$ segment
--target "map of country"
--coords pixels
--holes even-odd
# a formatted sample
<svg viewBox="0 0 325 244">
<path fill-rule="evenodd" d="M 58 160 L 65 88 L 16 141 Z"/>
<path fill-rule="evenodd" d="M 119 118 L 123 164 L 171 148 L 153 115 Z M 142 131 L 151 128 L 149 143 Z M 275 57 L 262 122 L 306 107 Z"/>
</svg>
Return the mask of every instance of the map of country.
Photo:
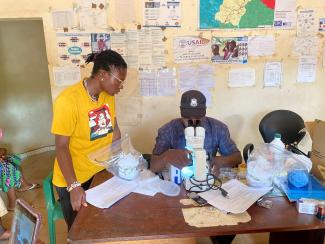
<svg viewBox="0 0 325 244">
<path fill-rule="evenodd" d="M 200 29 L 217 29 L 240 28 L 255 28 L 269 26 L 273 26 L 274 16 L 274 12 L 275 0 L 200 0 Z"/>
</svg>

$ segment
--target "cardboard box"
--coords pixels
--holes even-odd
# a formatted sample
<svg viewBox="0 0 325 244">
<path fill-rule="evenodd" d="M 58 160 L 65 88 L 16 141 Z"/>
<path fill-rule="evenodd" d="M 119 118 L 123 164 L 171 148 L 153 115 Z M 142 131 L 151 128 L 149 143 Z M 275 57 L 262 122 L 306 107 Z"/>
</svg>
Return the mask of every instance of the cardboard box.
<svg viewBox="0 0 325 244">
<path fill-rule="evenodd" d="M 325 121 L 316 120 L 313 122 L 308 122 L 307 121 L 306 126 L 311 136 L 312 140 L 312 146 L 311 159 L 313 163 L 311 173 L 317 177 L 321 182 L 325 184 Z"/>
<path fill-rule="evenodd" d="M 323 201 L 312 199 L 301 198 L 296 202 L 296 206 L 299 213 L 301 213 L 315 215 L 317 211 L 316 206 L 319 204 L 325 204 L 325 202 Z"/>
</svg>

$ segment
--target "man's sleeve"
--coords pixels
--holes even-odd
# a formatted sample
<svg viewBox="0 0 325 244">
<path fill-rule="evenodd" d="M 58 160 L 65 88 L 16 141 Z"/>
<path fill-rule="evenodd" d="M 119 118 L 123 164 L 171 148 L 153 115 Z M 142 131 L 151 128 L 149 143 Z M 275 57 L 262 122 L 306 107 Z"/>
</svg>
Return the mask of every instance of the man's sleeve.
<svg viewBox="0 0 325 244">
<path fill-rule="evenodd" d="M 171 132 L 166 127 L 166 125 L 158 130 L 158 135 L 156 138 L 156 143 L 152 153 L 154 155 L 159 155 L 171 148 L 170 135 Z"/>
<path fill-rule="evenodd" d="M 222 156 L 227 156 L 235 152 L 239 152 L 239 151 L 234 141 L 231 139 L 229 131 L 227 127 L 225 127 L 222 131 L 220 135 L 219 144 L 219 151 Z"/>
<path fill-rule="evenodd" d="M 52 134 L 54 134 L 66 136 L 71 136 L 75 128 L 76 122 L 77 121 L 76 117 L 77 117 L 76 113 L 75 104 L 72 103 L 71 99 L 68 99 L 64 97 L 58 97 L 54 104 L 53 113 L 52 127 L 51 130 Z"/>
</svg>

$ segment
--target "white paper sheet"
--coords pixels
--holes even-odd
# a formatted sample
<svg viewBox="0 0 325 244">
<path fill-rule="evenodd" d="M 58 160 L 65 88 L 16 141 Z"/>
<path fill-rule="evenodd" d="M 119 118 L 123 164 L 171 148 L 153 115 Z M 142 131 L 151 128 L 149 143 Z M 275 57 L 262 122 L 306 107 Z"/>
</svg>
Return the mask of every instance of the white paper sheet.
<svg viewBox="0 0 325 244">
<path fill-rule="evenodd" d="M 74 84 L 80 81 L 81 79 L 81 74 L 80 69 L 79 67 L 75 67 L 67 66 L 65 67 L 53 67 L 53 72 L 54 84 L 57 86 L 69 86 Z"/>
<path fill-rule="evenodd" d="M 52 11 L 52 13 L 53 25 L 54 29 L 66 28 L 70 28 L 74 27 L 75 23 L 74 18 L 74 13 L 72 9 L 68 9 L 66 10 L 60 10 Z"/>
<path fill-rule="evenodd" d="M 139 39 L 139 67 L 146 68 L 148 69 L 152 67 L 152 50 L 153 52 L 152 46 L 153 42 L 152 44 L 151 30 L 149 29 L 142 29 L 138 31 Z"/>
<path fill-rule="evenodd" d="M 294 28 L 296 25 L 296 12 L 297 0 L 279 0 L 275 1 L 274 22 L 274 26 L 275 28 L 284 29 Z"/>
<path fill-rule="evenodd" d="M 318 54 L 319 44 L 319 38 L 316 36 L 307 36 L 305 37 L 297 37 L 295 38 L 294 47 L 294 52 L 299 55 L 314 55 Z"/>
<path fill-rule="evenodd" d="M 186 91 L 191 90 L 196 88 L 197 74 L 197 67 L 189 66 L 181 66 L 179 69 L 179 88 L 181 92 L 182 93 Z"/>
<path fill-rule="evenodd" d="M 248 38 L 248 56 L 269 56 L 274 54 L 275 50 L 275 37 L 270 35 L 268 36 L 252 36 Z"/>
<path fill-rule="evenodd" d="M 91 53 L 91 38 L 89 33 L 56 33 L 57 40 L 57 44 L 58 56 L 60 66 L 71 65 L 84 65 L 87 54 Z"/>
<path fill-rule="evenodd" d="M 144 26 L 151 26 L 149 27 L 155 26 L 176 27 L 180 27 L 181 23 L 180 24 L 181 18 L 181 0 L 176 1 L 162 0 L 151 0 L 149 1 L 143 1 L 144 6 L 143 11 L 144 11 L 143 15 L 144 19 Z"/>
<path fill-rule="evenodd" d="M 243 213 L 261 197 L 271 190 L 272 187 L 259 188 L 255 188 L 249 187 L 238 181 L 233 179 L 229 181 L 222 185 L 222 188 L 228 192 L 229 199 L 222 196 L 220 191 L 216 190 L 212 190 L 198 194 L 203 198 L 208 201 L 208 203 L 220 210 L 236 214 Z"/>
<path fill-rule="evenodd" d="M 297 26 L 297 36 L 312 36 L 316 34 L 317 32 L 317 26 L 316 21 L 315 10 L 313 9 L 303 9 L 298 11 Z"/>
<path fill-rule="evenodd" d="M 115 18 L 116 22 L 120 24 L 131 23 L 135 23 L 136 21 L 136 16 L 135 5 L 136 1 L 132 0 L 115 0 Z"/>
<path fill-rule="evenodd" d="M 139 78 L 140 82 L 141 94 L 143 96 L 157 96 L 158 91 L 157 78 L 157 72 L 154 70 L 145 70 L 143 71 L 139 71 Z"/>
<path fill-rule="evenodd" d="M 203 65 L 199 65 L 198 68 L 197 84 L 197 88 L 205 90 L 211 88 L 213 88 L 215 85 L 214 65 L 205 64 Z"/>
<path fill-rule="evenodd" d="M 255 69 L 251 68 L 239 68 L 237 69 L 231 69 L 229 72 L 229 77 L 228 86 L 231 87 L 242 87 L 253 86 L 255 83 Z"/>
<path fill-rule="evenodd" d="M 155 29 L 151 29 L 152 50 L 152 67 L 159 68 L 163 67 L 166 65 L 166 61 L 165 48 L 163 40 L 164 36 L 163 30 L 160 28 L 153 28 Z"/>
<path fill-rule="evenodd" d="M 119 53 L 121 56 L 126 57 L 127 53 L 127 43 L 126 34 L 124 33 L 120 33 L 112 32 L 111 35 L 111 49 Z"/>
<path fill-rule="evenodd" d="M 107 28 L 107 6 L 108 6 L 105 0 L 79 0 L 78 3 L 78 9 L 79 21 L 80 29 L 85 30 L 93 29 L 98 28 Z"/>
<path fill-rule="evenodd" d="M 281 85 L 282 75 L 282 63 L 280 62 L 268 62 L 265 64 L 264 73 L 264 86 L 267 87 L 276 87 Z"/>
<path fill-rule="evenodd" d="M 90 8 L 92 9 L 83 9 L 79 11 L 79 19 L 80 29 L 85 30 L 97 28 L 107 28 L 107 18 L 106 11 L 104 10 L 94 9 Z"/>
<path fill-rule="evenodd" d="M 325 67 L 325 48 L 324 46 L 323 55 L 323 67 Z"/>
<path fill-rule="evenodd" d="M 197 62 L 207 61 L 211 59 L 211 47 L 210 40 L 204 38 L 193 36 L 183 36 L 181 37 L 175 37 L 173 43 L 174 59 L 176 63 L 180 63 Z"/>
<path fill-rule="evenodd" d="M 127 52 L 127 58 L 126 56 L 128 67 L 138 69 L 139 65 L 138 59 L 139 55 L 139 46 L 138 31 L 136 30 L 130 30 L 126 32 L 126 43 L 127 49 L 126 54 Z"/>
<path fill-rule="evenodd" d="M 317 58 L 317 56 L 301 56 L 299 59 L 298 72 L 298 76 L 297 81 L 303 83 L 305 83 L 314 82 L 316 78 Z"/>
<path fill-rule="evenodd" d="M 174 68 L 170 68 L 172 69 L 165 69 L 159 70 L 157 76 L 158 90 L 157 95 L 160 96 L 175 96 L 176 94 L 176 69 Z"/>
<path fill-rule="evenodd" d="M 115 176 L 101 184 L 86 191 L 86 200 L 91 204 L 99 208 L 107 208 L 114 204 L 115 203 L 129 194 L 135 189 L 137 188 L 138 184 L 136 181 L 129 181 L 123 180 Z"/>
<path fill-rule="evenodd" d="M 206 105 L 207 107 L 211 107 L 212 105 L 212 94 L 210 90 L 200 89 L 198 89 L 199 91 L 203 93 L 206 99 Z"/>
</svg>

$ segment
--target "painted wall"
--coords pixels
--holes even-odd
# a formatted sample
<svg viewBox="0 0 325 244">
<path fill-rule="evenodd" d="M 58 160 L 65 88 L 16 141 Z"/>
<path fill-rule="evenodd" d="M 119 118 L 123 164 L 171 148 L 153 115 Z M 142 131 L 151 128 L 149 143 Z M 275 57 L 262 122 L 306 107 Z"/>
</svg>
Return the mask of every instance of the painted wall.
<svg viewBox="0 0 325 244">
<path fill-rule="evenodd" d="M 172 47 L 173 36 L 190 35 L 199 35 L 209 38 L 213 35 L 222 36 L 260 35 L 273 34 L 276 38 L 276 54 L 271 57 L 249 58 L 249 63 L 244 67 L 251 67 L 256 69 L 256 87 L 230 89 L 227 85 L 229 68 L 243 67 L 240 65 L 215 65 L 215 73 L 216 81 L 213 93 L 213 106 L 207 111 L 207 115 L 221 120 L 228 124 L 233 138 L 241 149 L 248 142 L 258 142 L 262 141 L 258 131 L 258 124 L 263 115 L 275 109 L 289 109 L 299 114 L 307 121 L 317 118 L 325 120 L 325 69 L 322 65 L 321 58 L 321 51 L 324 45 L 324 34 L 319 34 L 320 42 L 316 82 L 309 84 L 300 84 L 296 83 L 298 57 L 291 53 L 296 30 L 257 30 L 201 31 L 197 30 L 197 18 L 198 0 L 183 0 L 182 17 L 182 28 L 176 29 L 166 29 L 164 32 L 167 39 L 165 45 L 167 56 L 167 67 L 179 67 L 173 62 Z M 137 149 L 143 152 L 151 152 L 156 134 L 157 129 L 163 124 L 173 118 L 179 116 L 179 108 L 180 93 L 175 97 L 147 97 L 141 98 L 139 94 L 139 84 L 136 70 L 129 70 L 127 81 L 125 88 L 119 97 L 139 97 L 142 102 L 142 110 L 137 112 L 143 120 L 136 126 L 120 126 L 123 132 L 128 132 L 132 137 L 133 143 Z M 18 1 L 9 0 L 0 2 L 0 17 L 5 18 L 20 18 L 41 17 L 44 22 L 44 30 L 50 71 L 52 66 L 57 64 L 56 54 L 55 32 L 52 28 L 51 10 L 69 8 L 73 7 L 73 0 L 59 0 L 55 1 L 43 0 L 22 0 Z M 281 88 L 263 88 L 263 69 L 266 61 L 279 61 L 283 61 L 283 82 Z M 137 23 L 125 25 L 116 25 L 115 18 L 114 5 L 114 1 L 108 1 L 110 5 L 108 12 L 108 23 L 116 30 L 123 28 L 135 28 L 142 20 L 141 1 L 137 0 Z M 297 8 L 315 8 L 319 17 L 325 17 L 325 6 L 322 0 L 298 0 Z M 62 90 L 54 86 L 51 81 L 53 98 Z M 120 107 L 118 115 L 121 119 L 125 115 Z M 83 71 L 83 75 L 89 73 L 89 67 Z"/>
<path fill-rule="evenodd" d="M 49 133 L 52 117 L 52 105 L 51 92 L 43 30 L 42 19 L 11 20 L 0 20 L 0 104 L 0 126 L 4 131 L 4 136 L 0 143 L 0 147 L 6 147 L 10 152 L 17 153 L 21 153 L 54 144 L 53 137 Z"/>
</svg>

